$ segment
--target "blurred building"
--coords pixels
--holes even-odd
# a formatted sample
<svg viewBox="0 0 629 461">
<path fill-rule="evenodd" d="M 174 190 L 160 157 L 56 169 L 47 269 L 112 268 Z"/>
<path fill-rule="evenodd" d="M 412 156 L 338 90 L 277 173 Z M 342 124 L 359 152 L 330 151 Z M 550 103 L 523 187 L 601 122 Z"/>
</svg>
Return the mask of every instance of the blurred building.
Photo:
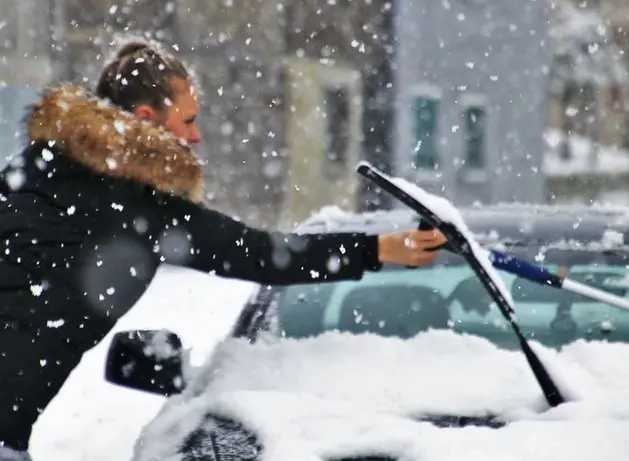
<svg viewBox="0 0 629 461">
<path fill-rule="evenodd" d="M 19 147 L 15 122 L 43 84 L 60 79 L 91 83 L 109 53 L 111 40 L 117 33 L 149 33 L 175 48 L 193 69 L 203 94 L 200 122 L 204 140 L 197 150 L 206 162 L 207 200 L 215 207 L 262 226 L 288 228 L 324 205 L 336 204 L 347 209 L 386 207 L 392 202 L 357 178 L 353 167 L 362 157 L 452 198 L 456 203 L 543 200 L 547 188 L 540 167 L 544 151 L 541 135 L 549 118 L 545 70 L 549 64 L 548 49 L 540 45 L 546 35 L 545 1 L 522 0 L 515 2 L 487 2 L 483 0 L 454 0 L 433 2 L 370 0 L 231 0 L 215 1 L 193 0 L 22 0 L 18 2 L 0 2 L 0 46 L 4 47 L 0 67 L 0 136 L 7 156 Z"/>
<path fill-rule="evenodd" d="M 605 37 L 607 44 L 612 46 L 617 54 L 623 67 L 622 72 L 624 78 L 620 81 L 608 81 L 601 85 L 597 95 L 600 102 L 600 111 L 598 119 L 598 126 L 600 130 L 600 136 L 602 144 L 613 145 L 629 149 L 629 15 L 629 0 L 587 0 L 584 5 L 599 13 L 605 25 Z"/>
<path fill-rule="evenodd" d="M 627 71 L 629 44 L 623 31 L 629 24 L 629 4 L 624 0 L 589 0 L 583 1 L 557 0 L 550 11 L 550 34 L 555 50 L 552 75 L 553 79 L 549 109 L 550 126 L 591 138 L 603 145 L 623 145 L 625 110 L 624 95 L 628 87 Z"/>
<path fill-rule="evenodd" d="M 629 2 L 625 0 L 558 0 L 552 4 L 550 32 L 554 50 L 549 108 L 549 126 L 552 130 L 545 174 L 548 179 L 548 198 L 554 201 L 576 201 L 584 203 L 607 200 L 611 196 L 615 202 L 628 200 L 629 194 L 629 118 L 629 35 Z"/>
<path fill-rule="evenodd" d="M 117 2 L 112 0 L 24 0 L 14 3 L 2 2 L 0 17 L 7 18 L 0 32 L 6 54 L 0 69 L 0 79 L 8 84 L 2 106 L 10 113 L 34 97 L 34 91 L 52 79 L 92 82 L 109 50 L 109 42 L 116 33 L 150 31 L 156 38 L 177 46 L 180 55 L 192 66 L 203 93 L 201 125 L 205 141 L 197 150 L 208 161 L 206 169 L 208 200 L 216 207 L 261 225 L 289 227 L 323 205 L 334 204 L 353 210 L 369 200 L 369 189 L 359 183 L 353 169 L 358 159 L 365 156 L 377 162 L 389 149 L 387 143 L 392 109 L 390 70 L 387 54 L 391 49 L 391 4 L 381 0 L 362 3 L 344 0 L 334 2 L 257 0 L 211 2 L 194 0 Z M 15 131 L 12 117 L 2 138 Z M 18 89 L 25 94 L 20 98 L 8 97 Z"/>
<path fill-rule="evenodd" d="M 548 6 L 544 1 L 528 0 L 489 2 L 480 0 L 460 0 L 429 2 L 400 0 L 396 24 L 398 40 L 396 83 L 396 101 L 397 113 L 395 161 L 398 174 L 416 181 L 437 193 L 442 193 L 458 204 L 489 203 L 505 201 L 538 202 L 545 200 L 545 179 L 541 169 L 544 152 L 543 137 L 547 122 L 548 69 L 551 63 L 551 50 L 547 43 Z"/>
</svg>

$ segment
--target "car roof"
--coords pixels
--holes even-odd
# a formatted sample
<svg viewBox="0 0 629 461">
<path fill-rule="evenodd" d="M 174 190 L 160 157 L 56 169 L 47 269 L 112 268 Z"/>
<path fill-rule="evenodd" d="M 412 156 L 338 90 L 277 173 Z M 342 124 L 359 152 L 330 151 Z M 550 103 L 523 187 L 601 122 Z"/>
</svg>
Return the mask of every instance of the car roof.
<svg viewBox="0 0 629 461">
<path fill-rule="evenodd" d="M 607 248 L 616 248 L 629 249 L 629 207 L 614 206 L 546 205 L 518 204 L 514 203 L 460 208 L 459 210 L 469 228 L 478 240 L 482 242 L 509 243 L 518 244 L 573 242 L 602 244 Z M 355 232 L 375 234 L 417 227 L 421 219 L 417 214 L 405 208 L 354 213 L 346 212 L 334 207 L 326 207 L 299 225 L 296 231 L 306 233 Z"/>
</svg>

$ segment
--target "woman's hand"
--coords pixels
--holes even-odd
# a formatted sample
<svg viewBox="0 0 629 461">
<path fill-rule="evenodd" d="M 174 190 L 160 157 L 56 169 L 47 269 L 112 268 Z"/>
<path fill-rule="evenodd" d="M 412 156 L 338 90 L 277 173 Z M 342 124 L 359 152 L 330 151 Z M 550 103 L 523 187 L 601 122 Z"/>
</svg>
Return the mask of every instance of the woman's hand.
<svg viewBox="0 0 629 461">
<path fill-rule="evenodd" d="M 435 229 L 429 230 L 415 230 L 378 235 L 378 254 L 380 262 L 411 266 L 418 266 L 430 263 L 436 258 L 438 252 L 433 249 L 447 242 L 447 240 L 441 232 Z"/>
</svg>

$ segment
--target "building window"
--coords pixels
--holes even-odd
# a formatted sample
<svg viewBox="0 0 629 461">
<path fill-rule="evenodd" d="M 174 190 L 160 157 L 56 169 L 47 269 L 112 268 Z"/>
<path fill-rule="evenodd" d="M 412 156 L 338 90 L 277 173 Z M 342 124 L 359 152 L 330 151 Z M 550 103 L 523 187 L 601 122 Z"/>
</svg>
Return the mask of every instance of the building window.
<svg viewBox="0 0 629 461">
<path fill-rule="evenodd" d="M 326 145 L 325 154 L 329 163 L 341 166 L 345 166 L 347 159 L 350 140 L 350 96 L 348 88 L 339 87 L 337 88 L 324 88 L 324 101 L 326 132 Z"/>
<path fill-rule="evenodd" d="M 465 108 L 463 113 L 464 121 L 464 168 L 471 169 L 484 169 L 486 166 L 486 123 L 487 117 L 485 105 L 470 105 Z"/>
<path fill-rule="evenodd" d="M 439 168 L 439 158 L 437 146 L 440 93 L 432 88 L 423 87 L 416 90 L 413 95 L 411 105 L 413 133 L 413 140 L 412 163 L 415 168 L 426 170 L 433 170 Z"/>
</svg>

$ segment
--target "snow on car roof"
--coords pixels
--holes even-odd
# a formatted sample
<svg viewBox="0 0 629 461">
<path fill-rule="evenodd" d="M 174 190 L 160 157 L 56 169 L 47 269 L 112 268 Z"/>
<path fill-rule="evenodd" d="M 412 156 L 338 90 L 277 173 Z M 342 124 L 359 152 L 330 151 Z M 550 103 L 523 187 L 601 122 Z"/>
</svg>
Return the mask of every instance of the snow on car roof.
<svg viewBox="0 0 629 461">
<path fill-rule="evenodd" d="M 497 244 L 513 242 L 538 242 L 557 248 L 588 249 L 614 249 L 629 250 L 629 207 L 613 206 L 577 206 L 541 205 L 514 203 L 462 208 L 460 212 L 478 241 L 489 244 Z M 297 231 L 305 233 L 326 232 L 356 232 L 379 233 L 417 227 L 420 219 L 417 215 L 406 208 L 361 212 L 347 211 L 335 206 L 323 207 L 297 226 Z"/>
<path fill-rule="evenodd" d="M 263 461 L 302 460 L 371 454 L 383 454 L 411 460 L 479 459 L 483 460 L 554 461 L 558 459 L 612 461 L 622 460 L 629 448 L 629 368 L 620 365 L 629 363 L 629 345 L 579 341 L 558 352 L 537 345 L 536 349 L 570 386 L 573 401 L 549 411 L 522 353 L 500 349 L 485 339 L 446 331 L 429 331 L 409 340 L 332 332 L 310 339 L 289 339 L 265 338 L 254 344 L 241 339 L 227 339 L 218 346 L 211 359 L 181 396 L 172 399 L 143 434 L 137 461 L 156 459 L 177 460 L 177 447 L 207 412 L 233 419 L 258 435 L 265 448 Z M 413 418 L 427 414 L 452 414 L 464 416 L 500 415 L 512 423 L 501 429 L 474 428 L 438 429 Z"/>
</svg>

